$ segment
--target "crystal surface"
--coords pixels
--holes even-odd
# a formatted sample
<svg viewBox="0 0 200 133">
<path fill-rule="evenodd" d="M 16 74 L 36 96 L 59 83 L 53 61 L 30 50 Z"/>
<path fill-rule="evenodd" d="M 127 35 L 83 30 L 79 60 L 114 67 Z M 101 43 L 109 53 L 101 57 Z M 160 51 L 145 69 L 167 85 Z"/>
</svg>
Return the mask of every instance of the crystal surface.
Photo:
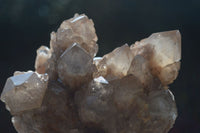
<svg viewBox="0 0 200 133">
<path fill-rule="evenodd" d="M 112 80 L 118 78 L 120 78 L 126 75 L 127 75 L 127 73 L 131 64 L 133 57 L 132 53 L 128 45 L 126 44 L 122 46 L 118 48 L 117 48 L 110 53 L 103 56 L 102 60 L 100 60 L 97 66 L 97 67 L 99 70 L 99 75 L 97 76 L 103 76 L 108 80 Z"/>
<path fill-rule="evenodd" d="M 98 50 L 98 46 L 96 43 L 98 38 L 95 32 L 94 24 L 92 20 L 90 19 L 84 14 L 78 15 L 80 14 L 75 14 L 73 18 L 63 21 L 56 33 L 54 32 L 51 33 L 51 42 L 50 40 L 51 47 L 53 50 L 57 55 L 61 55 L 64 51 L 74 43 L 78 43 L 79 44 L 93 57 L 95 56 Z"/>
<path fill-rule="evenodd" d="M 166 133 L 172 128 L 177 116 L 177 110 L 174 97 L 168 86 L 177 78 L 180 67 L 181 53 L 181 36 L 178 30 L 155 33 L 151 35 L 147 38 L 136 42 L 130 46 L 126 44 L 101 57 L 95 57 L 98 50 L 97 39 L 93 21 L 83 14 L 75 14 L 73 18 L 63 21 L 57 31 L 51 33 L 50 48 L 42 45 L 37 51 L 37 56 L 35 62 L 35 72 L 31 71 L 25 72 L 16 71 L 12 77 L 8 78 L 1 95 L 1 100 L 5 103 L 8 110 L 12 115 L 12 122 L 18 133 Z"/>
<path fill-rule="evenodd" d="M 75 43 L 63 53 L 58 61 L 58 66 L 57 66 L 59 77 L 62 80 L 63 84 L 68 85 L 72 88 L 79 87 L 83 84 L 91 80 L 92 78 L 92 74 L 94 70 L 95 66 L 92 63 L 93 61 L 90 55 L 78 44 Z"/>
<path fill-rule="evenodd" d="M 12 114 L 16 114 L 21 113 L 24 111 L 29 110 L 36 108 L 38 108 L 41 106 L 43 98 L 45 94 L 47 86 L 48 76 L 46 75 L 39 75 L 38 73 L 29 71 L 31 72 L 22 73 L 15 76 L 13 76 L 7 79 L 4 89 L 1 95 L 1 100 L 5 102 L 8 109 Z"/>
<path fill-rule="evenodd" d="M 38 73 L 42 74 L 46 73 L 46 72 L 48 65 L 48 60 L 49 60 L 51 56 L 51 52 L 49 48 L 45 46 L 41 46 L 37 51 L 37 56 L 35 62 L 35 68 Z"/>
</svg>

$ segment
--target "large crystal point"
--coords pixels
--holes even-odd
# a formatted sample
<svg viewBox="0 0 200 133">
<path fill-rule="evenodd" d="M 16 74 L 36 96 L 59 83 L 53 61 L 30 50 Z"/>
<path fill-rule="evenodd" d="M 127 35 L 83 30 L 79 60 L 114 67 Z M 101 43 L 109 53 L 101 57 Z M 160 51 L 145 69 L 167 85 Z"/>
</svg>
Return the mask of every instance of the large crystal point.
<svg viewBox="0 0 200 133">
<path fill-rule="evenodd" d="M 144 56 L 138 55 L 136 56 L 135 56 L 129 69 L 128 74 L 131 74 L 138 78 L 142 84 L 146 85 L 149 84 L 149 83 L 152 79 L 153 77 L 149 68 L 149 64 L 148 60 L 143 57 Z"/>
<path fill-rule="evenodd" d="M 92 63 L 93 61 L 91 57 L 80 45 L 75 43 L 63 53 L 58 61 L 58 66 L 57 66 L 59 77 L 62 80 L 63 84 L 68 85 L 73 88 L 78 87 L 79 87 L 83 84 L 92 80 L 92 74 L 95 69 L 95 67 Z"/>
<path fill-rule="evenodd" d="M 177 62 L 179 62 L 181 58 L 181 36 L 179 31 L 178 30 L 174 30 L 174 31 L 161 32 L 152 34 L 151 36 L 138 42 L 131 46 L 131 49 L 135 56 L 139 54 L 143 56 L 150 61 L 150 68 L 152 69 L 152 73 L 159 78 L 162 82 L 162 83 L 166 85 L 173 82 L 173 81 L 177 76 L 178 71 L 180 67 L 178 66 L 180 65 L 171 65 L 174 64 L 181 64 Z M 172 71 L 176 73 L 172 74 Z"/>
<path fill-rule="evenodd" d="M 161 67 L 165 67 L 167 65 L 180 61 L 181 57 L 181 36 L 179 31 L 178 30 L 174 30 L 174 31 L 161 32 L 152 34 L 151 36 L 146 39 L 142 40 L 140 45 L 144 45 L 146 44 L 151 45 L 154 47 L 154 51 L 153 60 L 157 65 Z"/>
<path fill-rule="evenodd" d="M 82 15 L 75 14 L 75 15 L 73 18 L 63 21 L 63 23 L 62 23 L 57 31 L 57 33 L 53 32 L 51 34 L 51 47 L 56 54 L 59 55 L 60 55 L 68 48 L 74 43 L 78 43 L 79 44 L 93 57 L 95 56 L 98 50 L 98 45 L 96 44 L 97 40 L 97 35 L 96 35 L 93 21 L 86 16 L 85 14 L 80 14 Z"/>
<path fill-rule="evenodd" d="M 38 108 L 41 106 L 42 102 L 47 86 L 48 79 L 48 75 L 41 75 L 35 72 L 33 72 L 29 71 L 29 72 L 19 74 L 15 76 L 13 76 L 7 79 L 7 81 L 3 91 L 1 95 L 1 100 L 5 102 L 8 110 L 13 114 L 16 114 L 21 113 L 24 111 L 36 108 Z"/>
</svg>

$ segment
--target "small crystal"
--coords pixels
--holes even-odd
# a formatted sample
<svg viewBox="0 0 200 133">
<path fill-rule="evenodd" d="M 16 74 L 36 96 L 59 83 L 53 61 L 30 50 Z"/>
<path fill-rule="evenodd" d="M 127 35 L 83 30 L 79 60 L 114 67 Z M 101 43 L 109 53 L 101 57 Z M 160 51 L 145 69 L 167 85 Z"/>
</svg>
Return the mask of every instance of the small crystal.
<svg viewBox="0 0 200 133">
<path fill-rule="evenodd" d="M 48 47 L 44 46 L 41 46 L 37 51 L 37 56 L 35 62 L 35 68 L 38 73 L 42 74 L 46 73 L 47 68 L 48 64 L 47 63 L 48 59 L 51 57 L 51 53 Z"/>
<path fill-rule="evenodd" d="M 93 63 L 97 66 L 99 63 L 103 58 L 101 57 L 94 57 L 93 59 Z"/>
</svg>

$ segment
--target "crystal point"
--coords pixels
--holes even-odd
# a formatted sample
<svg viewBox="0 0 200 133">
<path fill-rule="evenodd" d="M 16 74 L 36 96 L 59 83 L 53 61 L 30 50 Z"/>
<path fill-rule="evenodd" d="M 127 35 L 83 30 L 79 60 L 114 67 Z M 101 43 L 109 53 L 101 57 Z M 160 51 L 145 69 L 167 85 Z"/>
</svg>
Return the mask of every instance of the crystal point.
<svg viewBox="0 0 200 133">
<path fill-rule="evenodd" d="M 46 90 L 47 84 L 47 77 L 44 76 L 46 75 L 40 75 L 34 72 L 29 72 L 22 74 L 18 75 L 8 78 L 7 82 L 1 95 L 1 100 L 4 101 L 10 110 L 11 113 L 14 114 L 20 113 L 24 111 L 40 107 L 42 103 L 43 98 Z"/>
<path fill-rule="evenodd" d="M 131 64 L 133 57 L 132 53 L 128 45 L 126 44 L 122 46 L 118 48 L 117 48 L 110 53 L 106 55 L 104 55 L 102 60 L 100 60 L 97 66 L 97 69 L 99 69 L 100 74 L 98 74 L 107 78 L 105 79 L 112 80 L 118 77 L 122 77 L 126 75 L 127 75 L 128 70 Z"/>
<path fill-rule="evenodd" d="M 92 80 L 92 74 L 94 70 L 94 66 L 92 63 L 92 59 L 90 55 L 78 44 L 74 43 L 76 44 L 71 45 L 73 46 L 69 48 L 60 56 L 60 58 L 58 62 L 58 67 L 57 65 L 59 77 L 63 82 L 66 85 L 68 85 L 73 88 L 75 87 L 79 87 L 85 82 Z"/>
<path fill-rule="evenodd" d="M 156 33 L 152 34 L 149 38 L 145 39 L 143 39 L 145 40 L 140 42 L 143 44 L 149 44 L 153 46 L 155 50 L 154 56 L 153 59 L 154 62 L 161 67 L 163 67 L 167 65 L 172 64 L 172 63 L 180 61 L 181 57 L 181 36 L 179 31 L 177 30 L 173 30 L 175 31 L 169 31 Z"/>
<path fill-rule="evenodd" d="M 51 56 L 51 52 L 48 47 L 44 46 L 41 46 L 37 51 L 37 56 L 35 62 L 35 68 L 38 73 L 42 74 L 46 73 L 47 68 L 48 64 L 47 60 L 48 62 L 48 60 Z"/>
<path fill-rule="evenodd" d="M 78 15 L 78 14 L 73 17 L 73 18 L 63 21 L 56 33 L 54 32 L 52 32 L 51 37 L 51 47 L 57 55 L 59 55 L 72 45 L 74 43 L 78 43 L 93 57 L 95 56 L 98 50 L 98 45 L 96 44 L 97 40 L 97 35 L 96 35 L 93 21 L 90 19 L 84 14 Z"/>
</svg>

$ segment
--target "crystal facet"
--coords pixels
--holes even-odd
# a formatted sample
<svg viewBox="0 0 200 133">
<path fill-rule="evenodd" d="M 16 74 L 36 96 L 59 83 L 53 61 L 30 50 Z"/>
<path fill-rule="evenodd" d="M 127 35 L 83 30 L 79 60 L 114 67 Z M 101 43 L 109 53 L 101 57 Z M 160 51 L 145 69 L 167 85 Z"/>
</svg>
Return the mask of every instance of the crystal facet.
<svg viewBox="0 0 200 133">
<path fill-rule="evenodd" d="M 102 57 L 95 57 L 98 50 L 97 39 L 94 26 L 93 21 L 83 14 L 81 15 L 76 14 L 73 18 L 64 21 L 60 26 L 57 31 L 51 33 L 50 48 L 42 45 L 37 51 L 37 55 L 35 63 L 35 71 L 22 72 L 16 71 L 13 76 L 7 79 L 5 86 L 1 95 L 1 100 L 6 103 L 6 108 L 13 114 L 12 122 L 18 133 L 166 133 L 172 128 L 177 116 L 177 110 L 174 97 L 168 86 L 177 78 L 180 67 L 181 51 L 181 36 L 178 30 L 156 33 L 153 34 L 149 37 L 137 42 L 129 47 L 128 43 L 115 49 Z"/>
<path fill-rule="evenodd" d="M 115 79 L 119 77 L 123 77 L 123 76 L 127 75 L 128 70 L 131 64 L 133 57 L 133 56 L 129 47 L 126 43 L 125 45 L 124 45 L 120 47 L 115 49 L 115 50 L 108 54 L 103 56 L 102 60 L 100 60 L 97 66 L 97 67 L 100 71 L 99 70 L 100 74 L 98 75 L 104 76 L 107 78 L 105 79 L 111 80 Z M 105 73 L 100 72 L 102 71 L 105 71 Z"/>
<path fill-rule="evenodd" d="M 73 88 L 76 87 L 80 87 L 84 82 L 88 82 L 89 81 L 92 79 L 92 74 L 94 70 L 95 66 L 92 63 L 92 59 L 90 55 L 79 45 L 75 43 L 63 53 L 58 61 L 58 66 L 57 66 L 59 77 L 62 80 L 63 84 L 68 85 Z"/>
<path fill-rule="evenodd" d="M 83 14 L 79 15 L 80 14 L 75 14 L 73 18 L 63 21 L 63 23 L 62 23 L 57 31 L 57 33 L 53 32 L 51 34 L 51 43 L 50 41 L 51 47 L 57 55 L 61 55 L 64 51 L 74 43 L 78 43 L 79 44 L 93 57 L 95 56 L 98 50 L 98 45 L 96 44 L 97 40 L 97 35 L 96 35 L 93 21 Z"/>
<path fill-rule="evenodd" d="M 43 98 L 45 94 L 47 86 L 48 76 L 46 75 L 39 75 L 38 73 L 32 72 L 26 72 L 28 73 L 20 74 L 8 78 L 5 86 L 3 91 L 1 95 L 1 100 L 5 102 L 8 108 L 12 114 L 16 114 L 21 113 L 24 111 L 29 110 L 36 108 L 38 108 L 41 106 Z"/>
</svg>

